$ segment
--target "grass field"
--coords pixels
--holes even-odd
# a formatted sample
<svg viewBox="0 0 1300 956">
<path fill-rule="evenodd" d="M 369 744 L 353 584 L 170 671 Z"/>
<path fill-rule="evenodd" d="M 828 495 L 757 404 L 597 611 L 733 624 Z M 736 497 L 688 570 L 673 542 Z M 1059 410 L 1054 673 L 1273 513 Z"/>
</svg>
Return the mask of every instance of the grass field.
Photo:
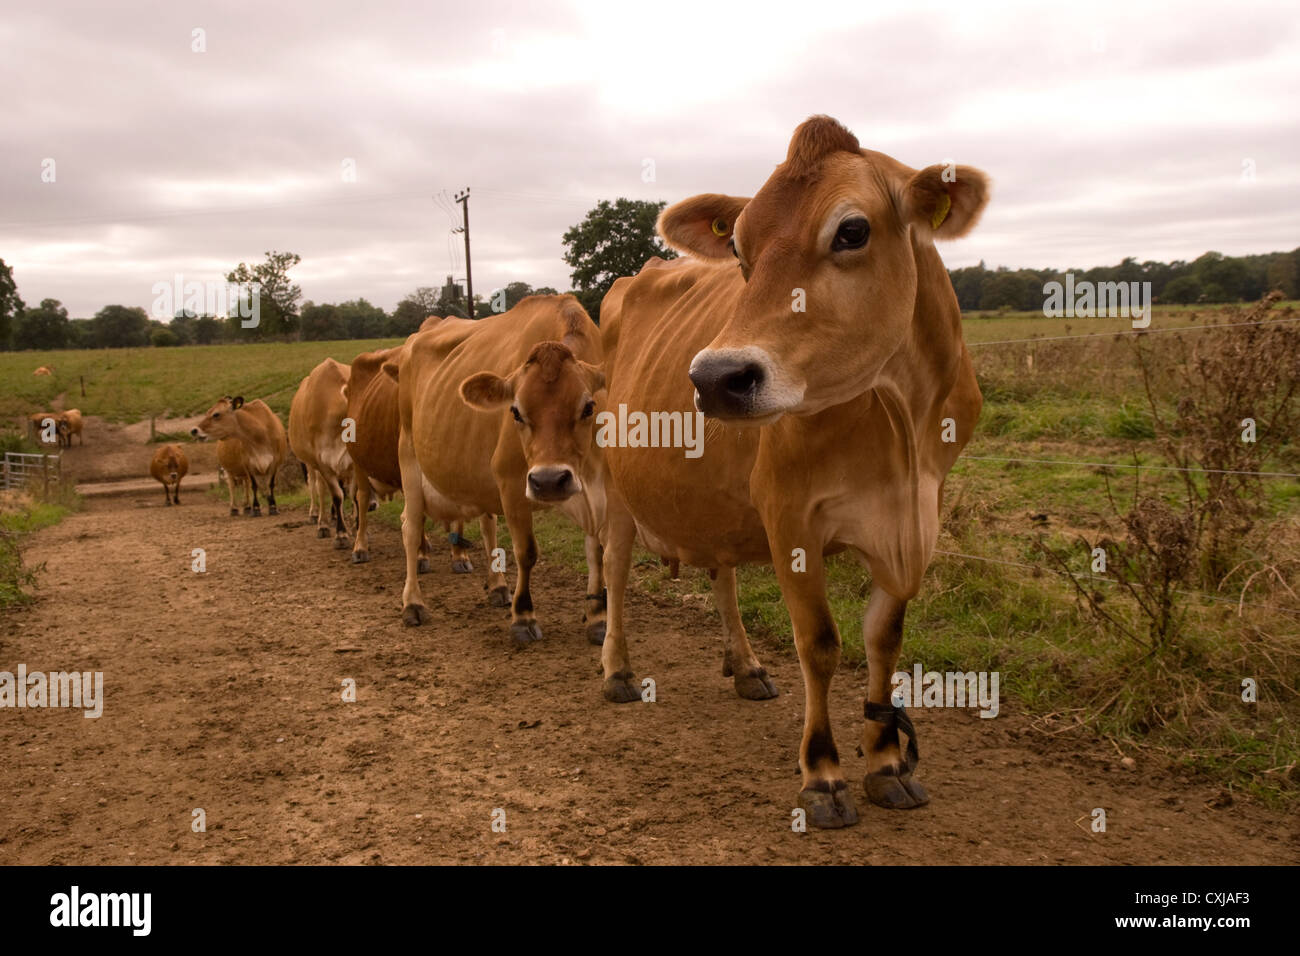
<svg viewBox="0 0 1300 956">
<path fill-rule="evenodd" d="M 967 317 L 964 328 L 986 401 L 978 430 L 947 481 L 940 552 L 920 595 L 910 604 L 901 668 L 921 662 L 927 670 L 998 670 L 1004 690 L 1038 718 L 1044 733 L 1107 735 L 1127 750 L 1149 748 L 1277 801 L 1294 800 L 1300 785 L 1300 480 L 1280 477 L 1261 481 L 1259 524 L 1238 555 L 1242 565 L 1213 592 L 1188 587 L 1179 595 L 1184 621 L 1176 643 L 1156 656 L 1108 631 L 1085 611 L 1073 586 L 1048 566 L 1038 540 L 1069 554 L 1072 569 L 1088 572 L 1088 554 L 1077 539 L 1124 534 L 1106 490 L 1127 501 L 1139 476 L 1144 493 L 1172 498 L 1182 485 L 1177 473 L 1087 463 L 1163 465 L 1129 334 L 1054 339 L 1131 329 L 1124 319 L 1046 319 L 1034 313 Z M 360 351 L 394 343 L 375 341 L 8 355 L 0 356 L 0 414 L 16 415 L 48 403 L 62 391 L 85 412 L 124 422 L 169 410 L 173 416 L 198 412 L 223 393 L 262 397 L 283 414 L 298 380 L 326 354 L 347 362 Z M 870 572 L 847 556 L 830 561 L 830 595 L 849 667 L 864 666 L 860 620 Z M 752 567 L 741 570 L 742 614 L 752 636 L 789 643 L 789 618 L 770 568 Z M 583 566 L 581 532 L 549 513 L 539 520 L 539 540 L 548 559 Z M 667 581 L 656 557 L 641 553 L 634 574 L 639 586 L 651 592 L 708 592 L 707 574 L 684 568 L 682 581 Z M 1156 309 L 1152 331 L 1213 323 L 1222 312 L 1202 307 Z M 1300 441 L 1281 442 L 1267 470 L 1300 474 Z M 1119 616 L 1136 615 L 1121 593 L 1097 583 Z M 1243 704 L 1240 687 L 1246 677 L 1259 681 L 1259 703 Z M 1141 336 L 1152 349 L 1175 339 L 1217 332 Z M 378 520 L 397 524 L 401 502 L 382 504 Z M 33 379 L 31 369 L 46 362 L 56 365 L 55 379 Z M 1280 303 L 1270 317 L 1294 318 L 1295 303 Z M 86 375 L 87 397 L 80 398 L 76 376 Z M 1172 390 L 1158 399 L 1172 407 L 1180 397 Z"/>
</svg>

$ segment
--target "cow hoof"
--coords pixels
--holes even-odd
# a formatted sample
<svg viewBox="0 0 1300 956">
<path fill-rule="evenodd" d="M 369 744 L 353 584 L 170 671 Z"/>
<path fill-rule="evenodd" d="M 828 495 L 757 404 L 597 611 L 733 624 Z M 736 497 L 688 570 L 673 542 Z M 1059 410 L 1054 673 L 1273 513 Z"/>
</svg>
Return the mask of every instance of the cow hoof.
<svg viewBox="0 0 1300 956">
<path fill-rule="evenodd" d="M 513 623 L 510 628 L 510 635 L 516 645 L 523 646 L 541 640 L 542 632 L 535 621 Z"/>
<path fill-rule="evenodd" d="M 764 668 L 760 667 L 747 674 L 735 674 L 734 679 L 735 690 L 740 697 L 750 700 L 764 700 L 778 697 L 778 691 L 774 683 L 770 678 Z"/>
<path fill-rule="evenodd" d="M 425 605 L 410 604 L 403 609 L 402 619 L 405 626 L 412 627 L 428 623 L 432 620 L 432 616 L 428 609 Z"/>
<path fill-rule="evenodd" d="M 352 558 L 352 563 L 356 564 L 367 563 L 369 560 L 368 552 L 364 550 L 353 551 Z"/>
<path fill-rule="evenodd" d="M 508 589 L 504 586 L 500 586 L 491 590 L 488 599 L 491 606 L 500 608 L 504 608 L 510 606 L 510 599 Z"/>
<path fill-rule="evenodd" d="M 351 542 L 347 536 L 335 537 L 335 542 L 334 546 L 336 550 L 343 550 L 351 548 Z"/>
<path fill-rule="evenodd" d="M 328 528 L 324 527 L 318 527 L 317 532 L 317 537 L 321 539 L 327 538 L 331 536 L 331 532 Z"/>
<path fill-rule="evenodd" d="M 241 515 L 238 508 L 230 508 L 230 515 L 235 516 Z"/>
<path fill-rule="evenodd" d="M 257 517 L 262 517 L 262 512 L 260 506 L 257 506 L 252 509 L 252 516 Z"/>
<path fill-rule="evenodd" d="M 367 511 L 370 512 L 376 511 L 378 506 L 377 501 L 371 499 L 367 508 Z"/>
<path fill-rule="evenodd" d="M 417 567 L 417 572 L 421 574 L 429 573 L 431 569 L 431 563 L 427 557 L 419 557 Z"/>
<path fill-rule="evenodd" d="M 836 781 L 838 787 L 830 792 L 818 790 L 802 790 L 799 794 L 799 807 L 805 811 L 807 823 L 820 829 L 835 829 L 855 825 L 858 821 L 858 817 L 852 796 L 843 781 Z"/>
<path fill-rule="evenodd" d="M 602 694 L 606 701 L 617 703 L 624 703 L 637 701 L 641 699 L 641 691 L 635 684 L 635 677 L 630 672 L 621 672 L 604 679 Z"/>
<path fill-rule="evenodd" d="M 600 646 L 604 643 L 606 632 L 606 621 L 600 621 L 594 623 L 588 624 L 585 631 L 588 642 L 593 645 Z"/>
<path fill-rule="evenodd" d="M 277 505 L 270 505 L 268 509 L 269 515 L 274 516 L 278 516 L 279 513 Z"/>
<path fill-rule="evenodd" d="M 864 778 L 864 788 L 871 803 L 886 809 L 913 809 L 928 804 L 930 799 L 925 789 L 907 773 L 900 776 L 895 768 L 887 767 L 880 771 L 867 774 Z"/>
<path fill-rule="evenodd" d="M 467 559 L 453 560 L 452 567 L 453 573 L 463 574 L 472 572 L 474 569 L 472 563 Z"/>
<path fill-rule="evenodd" d="M 165 503 L 166 503 L 166 506 L 172 506 L 173 502 L 169 499 L 167 499 Z"/>
<path fill-rule="evenodd" d="M 249 506 L 245 506 L 243 510 L 243 514 L 247 516 L 254 514 L 253 509 Z"/>
</svg>

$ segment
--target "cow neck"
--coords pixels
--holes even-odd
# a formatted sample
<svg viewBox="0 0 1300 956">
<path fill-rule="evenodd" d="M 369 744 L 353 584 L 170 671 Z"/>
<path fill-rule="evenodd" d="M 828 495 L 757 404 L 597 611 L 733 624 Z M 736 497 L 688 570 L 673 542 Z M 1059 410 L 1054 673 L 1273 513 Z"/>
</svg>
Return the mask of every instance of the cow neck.
<svg viewBox="0 0 1300 956">
<path fill-rule="evenodd" d="M 259 439 L 265 437 L 265 431 L 260 422 L 255 421 L 251 416 L 245 414 L 245 409 L 240 408 L 233 411 L 235 418 L 236 434 L 232 436 L 239 439 L 247 444 L 253 444 Z"/>
</svg>

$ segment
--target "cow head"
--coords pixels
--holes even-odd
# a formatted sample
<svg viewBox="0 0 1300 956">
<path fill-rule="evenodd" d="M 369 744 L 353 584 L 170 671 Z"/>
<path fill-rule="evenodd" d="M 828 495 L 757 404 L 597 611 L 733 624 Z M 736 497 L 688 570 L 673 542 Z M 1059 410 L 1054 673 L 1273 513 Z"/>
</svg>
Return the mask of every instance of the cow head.
<svg viewBox="0 0 1300 956">
<path fill-rule="evenodd" d="M 179 449 L 173 446 L 168 446 L 165 464 L 166 470 L 169 480 L 174 481 L 178 480 L 180 464 L 179 457 Z"/>
<path fill-rule="evenodd" d="M 55 430 L 58 437 L 70 443 L 70 438 L 72 431 L 72 427 L 70 422 L 67 417 L 61 415 L 55 421 Z"/>
<path fill-rule="evenodd" d="M 506 378 L 485 371 L 469 377 L 460 385 L 460 395 L 469 406 L 486 411 L 507 407 L 520 437 L 527 466 L 526 495 L 538 502 L 560 502 L 583 490 L 581 475 L 592 451 L 596 403 L 593 396 L 605 387 L 602 370 L 577 359 L 566 345 L 551 341 L 535 345 L 524 364 Z"/>
<path fill-rule="evenodd" d="M 244 401 L 242 396 L 231 397 L 226 395 L 210 408 L 206 416 L 197 427 L 191 429 L 191 435 L 199 441 L 205 441 L 210 437 L 221 439 L 234 436 L 237 432 L 235 413 L 243 407 Z"/>
<path fill-rule="evenodd" d="M 907 337 L 918 301 L 918 256 L 933 239 L 958 238 L 974 227 L 987 201 L 988 179 L 972 167 L 936 165 L 917 171 L 881 153 L 861 149 L 856 138 L 835 120 L 818 115 L 796 129 L 786 158 L 752 200 L 708 193 L 675 204 L 663 211 L 657 228 L 670 246 L 705 259 L 735 262 L 746 283 L 733 313 L 709 346 L 695 355 L 689 370 L 699 408 L 712 417 L 764 424 L 786 413 L 807 414 L 847 401 L 872 387 L 883 367 Z"/>
</svg>

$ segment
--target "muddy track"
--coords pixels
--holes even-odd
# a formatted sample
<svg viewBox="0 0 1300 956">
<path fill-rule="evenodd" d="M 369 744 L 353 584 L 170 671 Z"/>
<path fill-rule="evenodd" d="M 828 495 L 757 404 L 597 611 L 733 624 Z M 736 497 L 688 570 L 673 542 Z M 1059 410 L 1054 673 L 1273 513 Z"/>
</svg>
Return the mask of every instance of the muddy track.
<svg viewBox="0 0 1300 956">
<path fill-rule="evenodd" d="M 170 509 L 153 493 L 92 500 L 85 510 L 27 540 L 26 560 L 45 565 L 38 602 L 0 622 L 0 670 L 103 670 L 106 702 L 97 721 L 68 710 L 0 710 L 0 748 L 6 763 L 5 799 L 0 802 L 0 863 L 961 863 L 1295 863 L 1300 857 L 1296 818 L 1239 799 L 1224 807 L 1214 783 L 1154 767 L 1124 770 L 1110 744 L 1045 738 L 1006 698 L 996 720 L 961 711 L 916 711 L 922 756 L 919 773 L 934 801 L 920 811 L 888 812 L 868 805 L 860 789 L 865 762 L 855 754 L 866 674 L 843 669 L 831 688 L 835 730 L 862 819 L 855 828 L 833 832 L 792 833 L 803 688 L 793 654 L 758 642 L 755 648 L 782 690 L 775 701 L 741 701 L 722 674 L 720 629 L 711 608 L 671 592 L 630 599 L 633 664 L 657 684 L 658 702 L 615 706 L 602 700 L 598 650 L 582 638 L 580 575 L 543 558 L 534 581 L 543 641 L 519 651 L 506 638 L 508 612 L 487 606 L 479 574 L 453 575 L 444 544 L 423 584 L 435 622 L 415 630 L 400 624 L 401 552 L 397 531 L 375 528 L 369 564 L 356 567 L 306 525 L 303 510 L 287 509 L 279 517 L 229 518 L 223 505 L 197 493 Z M 190 572 L 192 548 L 206 549 L 207 573 Z M 1107 832 L 1090 832 L 1091 810 L 1107 809 Z M 205 810 L 207 832 L 191 832 L 192 809 Z M 356 680 L 357 702 L 341 701 L 343 679 Z M 491 830 L 496 808 L 506 811 L 506 833 Z"/>
</svg>

